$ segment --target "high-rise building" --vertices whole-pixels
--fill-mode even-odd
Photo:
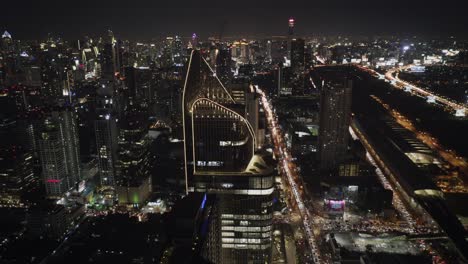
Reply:
[[[96,101],[96,110],[97,118],[94,123],[95,127],[96,144],[98,161],[98,167],[100,179],[100,183],[102,187],[115,187],[116,179],[117,175],[116,164],[118,157],[118,132],[117,121],[118,117],[117,115],[115,98],[113,94],[112,82],[108,83],[102,83],[98,90]]]
[[[255,154],[256,142],[256,136],[253,127],[245,117],[246,106],[238,103],[214,73],[199,51],[193,50],[189,61],[183,93],[183,110],[186,187],[188,191],[202,192],[216,195],[215,210],[216,214],[210,223],[210,232],[207,249],[210,253],[205,255],[212,263],[269,263],[271,259],[272,195],[274,188],[273,170],[269,167],[262,156]]]
[[[320,109],[319,142],[318,150],[319,154],[320,166],[321,170],[329,170],[334,168],[345,156],[347,149],[349,134],[349,129],[351,114],[351,103],[352,81],[344,78],[343,82],[326,82],[322,88],[320,102]]]
[[[271,44],[271,55],[272,63],[284,64],[282,63],[284,63],[288,53],[289,53],[288,46],[289,48],[289,42],[285,39],[281,39],[277,40],[273,40]]]
[[[8,31],[4,31],[4,33],[2,35],[2,47],[1,45],[2,51],[7,52],[11,52],[13,47],[12,44],[13,44],[13,40],[11,35]]]
[[[113,32],[109,30],[107,39],[106,39],[100,54],[101,70],[101,77],[107,80],[113,80],[116,73],[120,71],[120,50],[119,46],[120,46],[119,42],[115,39]]]
[[[177,66],[183,66],[184,57],[183,56],[183,51],[182,40],[179,36],[175,36],[175,38],[173,48],[173,52],[172,52],[174,64]]]
[[[18,206],[24,202],[22,198],[23,195],[34,180],[33,169],[33,160],[32,151],[25,146],[25,142],[20,142],[24,139],[17,134],[21,134],[17,130],[17,122],[10,120],[4,120],[0,125],[0,205]]]
[[[259,148],[263,145],[262,135],[259,134],[259,100],[258,95],[254,92],[248,92],[250,93],[246,93],[245,98],[246,97],[245,101],[246,111],[246,118],[248,121],[252,126],[255,135],[257,139],[256,144],[257,142],[256,147]]]
[[[294,30],[295,23],[295,19],[294,18],[290,18],[288,21],[288,26],[287,43],[287,51],[286,51],[288,60],[291,60],[291,53],[292,45],[292,41],[295,35]]]
[[[230,78],[232,77],[231,64],[231,50],[228,48],[222,48],[216,50],[216,73],[218,77],[223,83],[227,83]]]
[[[119,204],[130,204],[134,206],[138,206],[142,204],[150,194],[151,188],[150,157],[149,153],[150,139],[148,135],[147,110],[143,108],[131,99],[125,109],[125,115],[120,123],[119,140],[119,158],[118,162],[119,174],[119,178],[117,182],[117,193]]]
[[[40,137],[38,140],[39,151],[43,178],[46,188],[47,195],[50,197],[60,197],[67,191],[76,186],[82,177],[81,172],[81,167],[79,155],[79,147],[76,120],[74,112],[68,109],[62,109],[51,113],[50,116],[46,117],[40,129]]]
[[[296,39],[292,39],[291,44],[291,68],[292,66],[294,72],[302,72],[304,69],[305,61],[304,63],[305,55],[305,51],[304,46],[305,48],[305,43],[303,39],[298,38]]]

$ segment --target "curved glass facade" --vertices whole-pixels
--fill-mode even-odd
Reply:
[[[219,172],[241,172],[245,170],[254,153],[255,138],[252,129],[249,125],[247,120],[237,113],[209,99],[203,98],[196,100],[192,106],[192,120],[193,132],[192,130],[194,151],[193,155],[195,162],[195,173],[204,171]]]
[[[192,191],[212,194],[216,196],[214,215],[210,224],[210,230],[207,241],[207,251],[203,255],[212,263],[269,263],[271,259],[272,194],[274,190],[274,181],[272,172],[260,156],[255,155],[256,138],[254,129],[246,118],[245,106],[240,105],[238,97],[236,101],[204,59],[200,51],[193,50],[189,61],[183,93],[183,112],[185,167],[187,192]]]

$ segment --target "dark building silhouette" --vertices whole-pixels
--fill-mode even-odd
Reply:
[[[318,150],[319,154],[320,168],[323,170],[328,170],[332,169],[338,165],[341,159],[343,159],[346,153],[349,134],[349,129],[351,114],[351,103],[352,81],[344,78],[342,82],[336,82],[326,81],[322,89],[320,97],[320,110],[319,141]]]

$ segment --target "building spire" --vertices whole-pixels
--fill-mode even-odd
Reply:
[[[12,39],[12,38],[11,34],[7,31],[5,30],[2,36],[2,38],[7,38]]]

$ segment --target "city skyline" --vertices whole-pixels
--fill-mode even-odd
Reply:
[[[92,264],[101,263],[180,264],[290,264],[387,263],[468,264],[468,139],[468,40],[450,35],[461,32],[468,20],[460,18],[462,4],[455,9],[450,0],[440,7],[424,1],[374,3],[367,0],[348,2],[333,0],[324,2],[292,1],[282,3],[237,1],[171,2],[78,1],[71,5],[48,0],[38,3],[7,2],[0,38],[0,232],[0,262],[12,264]]]
[[[97,36],[110,29],[117,33],[122,38],[137,40],[144,40],[174,34],[189,36],[194,32],[205,38],[219,35],[235,37],[245,37],[259,35],[283,35],[288,33],[281,22],[293,16],[297,21],[297,34],[302,35],[348,35],[352,36],[395,35],[457,36],[464,37],[464,30],[468,25],[468,19],[463,13],[463,8],[450,8],[462,4],[456,1],[445,1],[443,6],[436,1],[394,1],[389,4],[366,0],[346,2],[336,0],[324,2],[316,2],[301,0],[289,1],[283,4],[260,1],[253,3],[247,1],[222,3],[213,1],[197,2],[188,1],[173,3],[138,1],[129,7],[127,1],[101,1],[97,2],[83,1],[79,5],[68,7],[51,0],[27,3],[27,9],[23,3],[9,1],[4,4],[2,19],[0,19],[0,29],[8,30],[19,39],[31,39],[43,37],[50,33],[70,39],[80,38],[86,35]]]

